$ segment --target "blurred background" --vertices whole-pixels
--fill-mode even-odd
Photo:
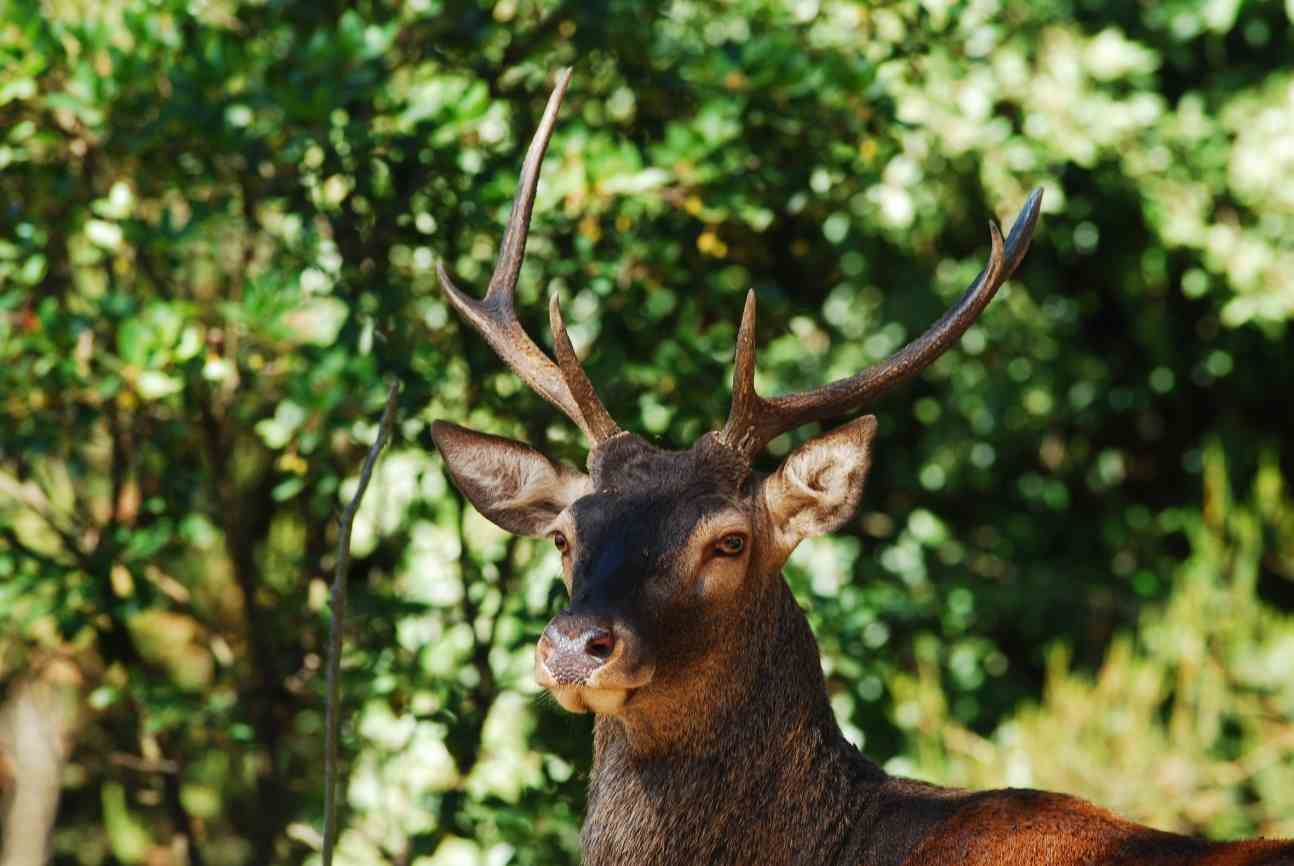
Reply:
[[[374,435],[388,377],[401,381],[400,421],[356,524],[344,680],[341,862],[349,864],[576,864],[592,724],[540,699],[530,673],[533,639],[564,600],[551,545],[509,538],[482,520],[448,483],[427,429],[437,417],[512,436],[582,465],[578,431],[518,382],[444,304],[432,273],[439,258],[479,293],[487,279],[525,149],[559,66],[576,67],[543,175],[519,300],[523,322],[547,346],[546,297],[557,291],[593,379],[622,425],[678,448],[726,417],[735,328],[748,287],[760,295],[760,390],[775,394],[851,373],[920,333],[962,291],[988,255],[987,219],[1009,220],[1033,186],[1045,187],[1044,217],[1025,265],[953,352],[880,404],[878,453],[860,516],[832,538],[802,544],[786,571],[820,638],[834,706],[849,736],[887,769],[947,784],[1032,786],[1072,792],[1159,827],[1215,837],[1294,834],[1294,71],[1290,0],[892,0],[864,3],[835,0],[359,0],[2,0],[0,20],[0,844],[3,866],[121,864],[220,866],[317,863],[322,820],[322,666],[338,515]],[[767,465],[814,430],[775,441]]]

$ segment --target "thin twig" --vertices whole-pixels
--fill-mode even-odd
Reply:
[[[148,759],[125,753],[115,752],[109,755],[109,763],[115,766],[143,773],[154,774],[174,775],[178,773],[178,764],[175,760],[159,759]]]
[[[391,431],[395,420],[399,382],[391,382],[383,415],[376,438],[363,463],[357,489],[342,515],[339,528],[336,565],[331,595],[332,618],[330,627],[327,678],[325,745],[325,793],[324,838],[322,857],[322,866],[331,866],[337,832],[336,809],[336,786],[339,716],[340,664],[346,603],[347,578],[350,562],[350,538],[355,517],[370,480],[376,461]]]

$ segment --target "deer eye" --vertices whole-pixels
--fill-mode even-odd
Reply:
[[[565,535],[561,532],[554,532],[552,536],[552,540],[555,547],[559,552],[565,553],[568,548],[568,541]]]
[[[734,533],[723,536],[715,546],[715,553],[721,556],[730,557],[734,557],[740,554],[743,550],[745,546],[745,539],[743,535]]]

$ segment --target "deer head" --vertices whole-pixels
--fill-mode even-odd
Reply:
[[[431,432],[457,486],[484,516],[511,533],[550,538],[561,554],[570,605],[550,622],[537,643],[536,678],[566,709],[632,718],[685,713],[735,670],[725,660],[744,651],[778,588],[785,592],[779,569],[801,539],[837,529],[855,512],[869,466],[876,418],[861,417],[802,444],[769,476],[752,472],[752,461],[773,438],[800,425],[850,414],[931,364],[966,331],[1024,257],[1038,216],[1041,192],[1031,194],[1005,241],[996,225],[990,224],[991,253],[987,265],[957,303],[929,330],[887,360],[811,391],[765,399],[754,391],[756,300],[752,290],[746,299],[737,341],[731,412],[723,428],[706,434],[686,451],[665,451],[618,427],[598,397],[567,336],[556,296],[549,306],[556,361],[529,339],[516,318],[514,300],[541,163],[570,74],[563,71],[530,146],[497,263],[484,300],[469,299],[440,267],[439,278],[449,301],[524,381],[573,421],[591,441],[586,472],[555,463],[525,444],[438,421]]]

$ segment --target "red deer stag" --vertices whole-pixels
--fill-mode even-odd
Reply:
[[[770,476],[752,473],[752,460],[771,439],[800,425],[850,413],[929,365],[967,329],[1024,257],[1039,214],[1040,192],[1032,193],[1005,240],[992,224],[989,263],[955,306],[928,331],[889,359],[850,377],[807,392],[765,399],[755,392],[755,295],[748,294],[738,334],[731,411],[723,429],[705,434],[686,452],[663,451],[616,425],[579,364],[554,297],[550,307],[556,362],[523,331],[513,306],[541,162],[570,73],[561,76],[525,158],[520,184],[487,293],[480,302],[462,294],[442,267],[438,275],[448,299],[522,379],[570,418],[592,442],[587,473],[553,462],[524,444],[437,421],[432,434],[458,487],[485,517],[511,533],[550,538],[560,552],[571,605],[548,624],[538,642],[535,675],[564,708],[595,713],[595,760],[582,839],[586,866],[773,866],[777,864],[873,864],[877,866],[1091,864],[1293,864],[1294,844],[1271,841],[1212,843],[1138,826],[1077,798],[1032,790],[962,791],[891,777],[845,741],[830,709],[815,638],[779,570],[799,540],[835,530],[854,514],[871,460],[874,416],[856,419],[800,445]]]

